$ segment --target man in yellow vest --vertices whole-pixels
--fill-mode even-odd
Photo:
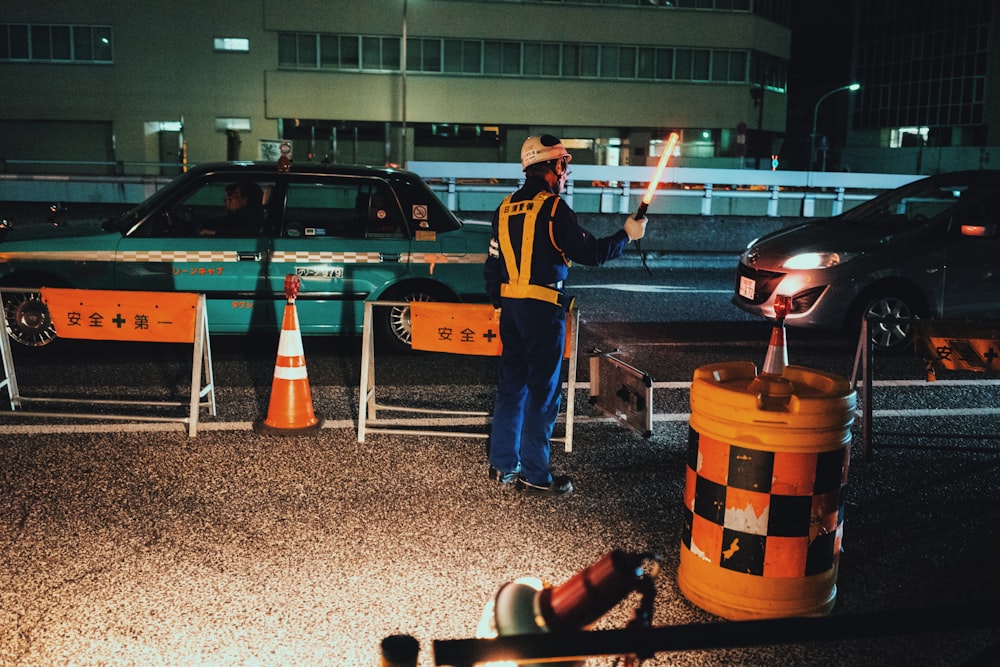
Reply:
[[[500,335],[503,345],[489,447],[489,478],[525,491],[559,496],[572,492],[573,483],[568,476],[550,473],[550,439],[561,402],[560,372],[565,345],[566,312],[571,306],[571,300],[563,290],[571,261],[594,267],[620,256],[630,241],[643,238],[647,219],[627,218],[623,229],[608,237],[598,238],[579,226],[575,212],[558,196],[566,183],[571,156],[558,138],[551,135],[530,136],[521,147],[521,162],[526,177],[523,187],[505,198],[492,217],[493,235],[484,269],[487,292],[496,306],[501,308]]]

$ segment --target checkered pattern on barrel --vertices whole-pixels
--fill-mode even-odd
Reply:
[[[843,531],[843,491],[846,483],[850,449],[843,447],[826,451],[801,453],[759,450],[718,441],[689,429],[689,437],[684,498],[685,522],[681,543],[694,554],[708,562],[738,573],[775,578],[799,578],[827,572],[838,563]]]

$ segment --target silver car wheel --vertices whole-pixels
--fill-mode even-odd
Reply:
[[[897,297],[887,296],[878,299],[869,304],[865,312],[865,316],[869,323],[869,332],[874,348],[881,351],[898,351],[910,342],[912,333],[912,321],[914,314],[909,304],[904,300]]]

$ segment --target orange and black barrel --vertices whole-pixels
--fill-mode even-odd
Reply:
[[[708,612],[730,620],[827,615],[834,605],[844,522],[844,499],[856,395],[848,381],[835,375],[794,365],[782,368],[780,376],[758,372],[753,361],[712,364],[696,369],[690,392],[691,411],[684,497],[685,514],[677,585],[687,599]]]

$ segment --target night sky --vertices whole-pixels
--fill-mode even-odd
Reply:
[[[785,145],[782,151],[784,164],[808,154],[808,136],[811,131],[814,106],[819,97],[833,89],[851,83],[851,45],[853,2],[842,0],[796,0],[792,5],[792,53],[789,74],[788,105],[788,121]],[[830,118],[841,143],[846,122],[846,93],[841,100],[836,95],[825,101],[820,110],[820,119]],[[804,164],[788,165],[793,168],[806,168]],[[839,112],[841,121],[834,120]]]

